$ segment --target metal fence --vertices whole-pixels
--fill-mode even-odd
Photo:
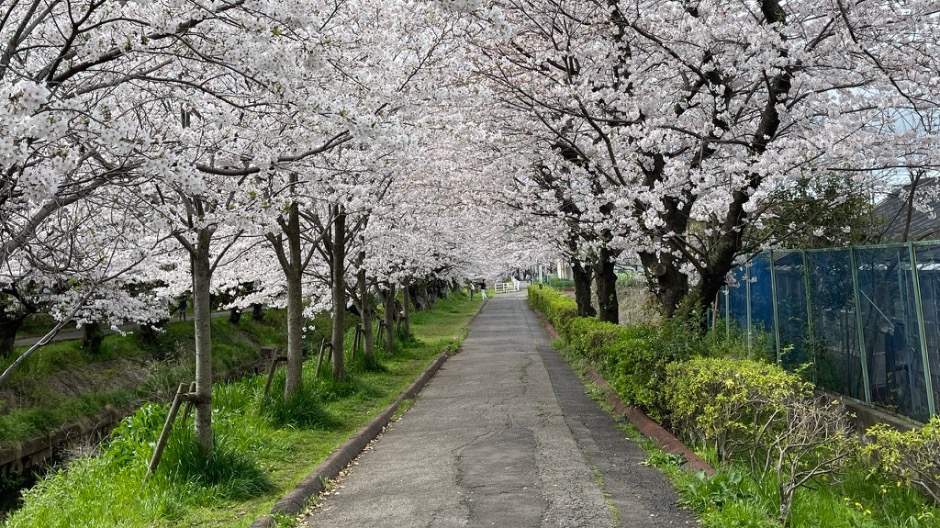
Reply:
[[[786,368],[799,371],[822,388],[891,410],[919,421],[925,421],[937,413],[937,402],[940,397],[940,242],[931,242],[815,250],[773,250],[756,255],[745,265],[735,270],[736,284],[725,287],[720,308],[729,332],[733,323],[745,332],[751,352],[771,354]]]

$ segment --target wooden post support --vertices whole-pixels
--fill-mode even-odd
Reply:
[[[268,346],[260,347],[259,352],[262,360],[266,360],[274,358],[276,355],[276,348]]]
[[[318,354],[318,358],[314,377],[318,378],[320,372],[325,350],[328,348],[331,352],[330,357],[331,360],[332,352],[332,343],[327,343],[326,338],[321,339],[321,343]]]
[[[361,324],[357,324],[355,329],[354,338],[350,359],[351,362],[355,357],[361,343],[363,336],[363,332]]]
[[[171,430],[184,396],[187,392],[188,386],[184,383],[180,383],[173,399],[170,410],[148,467],[147,475],[145,479],[153,473],[158,465],[170,434]]]
[[[185,426],[188,418],[192,410],[193,402],[190,396],[194,394],[196,389],[196,382],[191,382],[188,393],[182,398],[186,401],[183,407],[182,426]]]
[[[277,356],[272,359],[269,367],[268,372],[267,378],[263,394],[265,398],[268,396],[273,379],[278,363],[287,362],[287,356]]]

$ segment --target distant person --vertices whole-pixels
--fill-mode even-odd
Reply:
[[[485,281],[480,281],[479,285],[482,299],[487,299],[486,288]]]
[[[186,315],[187,303],[185,297],[180,300],[177,308],[179,313],[179,318],[182,322],[186,320]]]

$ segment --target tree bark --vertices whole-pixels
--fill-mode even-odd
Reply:
[[[25,316],[18,316],[5,319],[0,319],[0,357],[4,358],[8,358],[12,352],[15,342],[17,333],[24,323]]]
[[[96,321],[92,321],[83,325],[83,334],[82,347],[88,350],[92,354],[99,354],[101,350],[101,346],[104,336],[100,323]]]
[[[410,338],[411,334],[410,323],[410,311],[411,313],[410,304],[410,291],[411,287],[404,283],[401,288],[403,300],[403,316],[404,336],[406,340]]]
[[[210,287],[211,281],[211,270],[209,249],[212,236],[212,229],[204,228],[198,231],[195,253],[191,253],[191,265],[192,269],[196,359],[195,417],[195,428],[198,447],[201,454],[208,457],[211,452],[213,441],[211,402],[212,380],[211,319]]]
[[[640,252],[640,256],[651,292],[658,300],[664,316],[670,318],[677,313],[682,302],[689,292],[688,278],[679,271],[674,257],[665,253],[659,257],[654,253]]]
[[[372,325],[372,304],[369,299],[369,291],[366,270],[361,265],[365,258],[365,253],[361,251],[359,255],[360,267],[358,271],[358,284],[360,299],[360,318],[363,331],[364,351],[364,355],[367,365],[371,363],[374,357],[374,337]]]
[[[593,307],[591,301],[591,296],[592,268],[584,266],[579,260],[573,260],[572,265],[573,277],[575,289],[575,298],[579,317],[594,317],[597,313]]]
[[[427,282],[423,280],[414,286],[416,303],[415,302],[416,311],[422,311],[430,309],[432,302],[430,293]]]
[[[297,203],[292,203],[289,209],[285,232],[288,249],[288,266],[284,269],[287,283],[287,354],[286,379],[284,396],[286,400],[292,397],[299,389],[302,383],[303,355],[303,300],[302,277],[302,263],[299,215]]]
[[[396,288],[393,283],[388,283],[388,290],[384,299],[384,317],[386,333],[385,335],[386,345],[386,353],[391,356],[394,351],[394,334],[396,318],[395,302]]]
[[[619,302],[617,296],[616,286],[617,278],[611,252],[606,248],[602,248],[599,253],[595,267],[595,280],[597,287],[598,309],[598,316],[600,320],[615,324],[619,324]]]
[[[336,205],[333,227],[332,270],[332,337],[331,341],[333,350],[332,359],[333,378],[340,381],[345,380],[344,349],[346,302],[345,280],[344,278],[345,268],[346,214]]]

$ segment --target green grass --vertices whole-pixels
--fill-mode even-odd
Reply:
[[[190,427],[176,427],[158,472],[144,483],[146,465],[167,409],[163,406],[147,405],[123,423],[110,442],[98,455],[73,462],[68,469],[56,472],[28,492],[24,506],[8,520],[6,526],[127,526],[166,527],[177,526],[234,527],[247,526],[256,518],[268,513],[272,504],[374,416],[383,410],[446,348],[454,348],[462,337],[460,329],[480,303],[462,297],[449,301],[440,301],[433,310],[414,314],[412,325],[413,339],[398,347],[394,356],[380,358],[382,369],[351,371],[344,382],[313,378],[314,357],[305,364],[304,391],[297,402],[277,402],[282,376],[277,379],[270,398],[263,398],[264,375],[216,386],[213,393],[216,448],[208,464],[193,455]],[[302,419],[292,419],[288,415],[309,404],[313,409]],[[286,519],[278,525],[291,525]]]

